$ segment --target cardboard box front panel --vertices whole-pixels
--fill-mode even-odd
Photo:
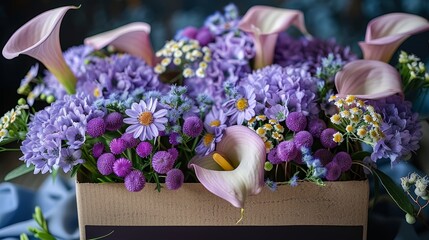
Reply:
[[[312,183],[300,183],[297,187],[279,186],[278,190],[273,192],[266,188],[258,195],[248,197],[245,207],[244,219],[239,224],[235,224],[240,217],[240,210],[207,191],[201,184],[194,183],[184,184],[179,190],[171,191],[164,189],[159,192],[155,190],[155,184],[148,184],[141,192],[135,193],[128,192],[122,184],[111,183],[107,184],[77,183],[77,196],[80,231],[82,239],[99,237],[111,233],[106,239],[152,239],[156,237],[160,239],[168,239],[174,236],[180,239],[208,239],[218,239],[222,237],[226,238],[240,234],[253,237],[261,236],[265,238],[280,236],[288,236],[290,240],[295,236],[304,239],[316,237],[320,239],[366,239],[368,199],[369,190],[368,181],[352,181],[348,182],[328,182],[323,188]]]

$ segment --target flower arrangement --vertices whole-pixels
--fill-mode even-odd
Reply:
[[[10,59],[24,53],[38,60],[48,69],[39,75],[39,64],[32,67],[21,83],[18,92],[27,96],[1,118],[0,145],[20,141],[24,165],[8,175],[8,179],[29,172],[55,174],[59,171],[80,175],[90,182],[121,182],[129,192],[141,191],[147,182],[156,182],[158,191],[179,189],[184,182],[200,182],[211,192],[242,209],[247,196],[258,194],[265,185],[273,190],[280,184],[296,185],[305,180],[323,186],[325,181],[363,180],[368,173],[373,173],[376,181],[380,181],[411,222],[424,205],[420,202],[428,200],[428,178],[413,175],[402,179],[402,186],[420,208],[417,212],[403,191],[384,173],[376,169],[377,159],[389,159],[393,164],[409,159],[418,148],[422,133],[417,112],[407,98],[416,89],[429,87],[429,76],[424,66],[415,55],[401,52],[397,67],[388,64],[399,44],[411,35],[429,29],[428,20],[411,14],[393,13],[376,18],[369,23],[365,40],[359,43],[365,59],[360,59],[347,48],[330,41],[313,38],[306,29],[301,11],[261,6],[252,7],[243,17],[231,3],[223,11],[209,16],[201,28],[190,26],[183,29],[154,54],[149,38],[150,26],[145,23],[132,23],[111,31],[86,38],[83,45],[73,47],[62,53],[59,43],[59,31],[62,19],[67,11],[77,7],[62,7],[42,13],[23,26],[12,36],[3,49],[3,56]],[[296,38],[284,32],[291,26],[296,27],[303,35]],[[48,104],[44,109],[34,110],[34,100],[44,101]],[[416,188],[415,199],[409,191],[414,183]]]

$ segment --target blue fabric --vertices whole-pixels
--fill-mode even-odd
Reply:
[[[38,190],[34,192],[11,183],[4,183],[0,184],[0,239],[19,239],[20,233],[26,233],[30,236],[28,231],[28,227],[37,227],[36,223],[32,218],[35,206],[40,206],[44,215],[47,220],[50,231],[57,239],[79,239],[76,199],[74,181],[68,181],[59,177],[54,181],[49,176]]]

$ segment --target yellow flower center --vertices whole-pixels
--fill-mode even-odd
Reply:
[[[243,98],[240,98],[236,103],[236,107],[239,111],[243,111],[248,108],[248,103],[247,99]]]
[[[219,127],[221,123],[220,121],[216,119],[216,120],[211,121],[210,124],[211,127]]]
[[[153,117],[152,112],[148,111],[141,113],[138,118],[140,124],[145,125],[143,126],[147,126],[153,123]]]
[[[208,133],[206,134],[205,134],[203,138],[203,142],[205,146],[208,146],[213,142],[214,136],[213,134]]]
[[[99,97],[101,96],[101,92],[99,88],[97,86],[93,91],[93,95],[98,98]]]
[[[221,155],[217,153],[214,153],[213,155],[213,159],[223,170],[228,171],[234,170],[233,166]]]

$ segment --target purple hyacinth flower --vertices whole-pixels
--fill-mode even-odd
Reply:
[[[124,179],[124,184],[127,190],[131,192],[136,192],[140,191],[145,187],[146,181],[144,176],[142,172],[138,170],[134,170],[129,173],[128,173]]]
[[[167,172],[166,177],[165,184],[168,190],[176,190],[180,188],[183,184],[184,180],[184,176],[183,172],[179,169],[171,169],[171,170]]]
[[[124,177],[130,173],[132,169],[132,165],[131,161],[125,158],[120,158],[116,160],[113,165],[113,171],[116,175],[120,177]]]
[[[82,153],[81,150],[76,150],[70,147],[66,148],[63,148],[61,149],[60,160],[58,164],[58,166],[62,168],[65,173],[69,172],[73,166],[84,163],[84,161],[81,157]]]
[[[74,126],[72,126],[66,129],[65,135],[67,140],[67,143],[71,148],[76,149],[80,149],[80,148],[83,144],[85,141],[85,134],[83,128],[79,128]]]
[[[165,151],[159,151],[155,153],[152,159],[152,164],[153,168],[156,172],[161,174],[165,174],[170,170],[172,169],[174,164],[174,160],[169,152]]]
[[[114,155],[110,153],[104,153],[98,158],[97,163],[97,168],[99,172],[103,175],[109,175],[113,173],[113,167],[116,160]]]

